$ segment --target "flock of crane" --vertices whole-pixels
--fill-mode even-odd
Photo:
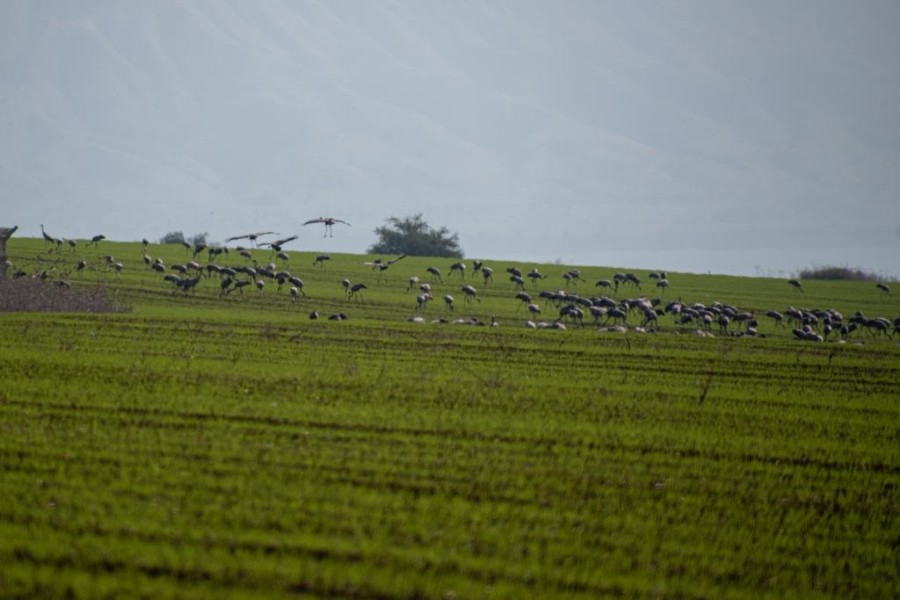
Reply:
[[[678,300],[665,301],[664,296],[670,285],[666,272],[651,272],[648,277],[661,296],[649,298],[642,293],[633,297],[615,299],[607,295],[581,295],[574,291],[585,280],[579,269],[571,269],[562,274],[565,289],[535,291],[539,283],[548,278],[535,267],[526,272],[516,267],[505,268],[517,309],[527,311],[526,327],[538,329],[562,329],[592,325],[604,331],[659,331],[661,319],[668,318],[681,330],[687,329],[702,335],[758,336],[758,317],[753,312],[716,302],[707,305],[699,303],[688,304]],[[289,257],[283,248],[299,236],[295,235],[269,241],[259,241],[264,236],[278,235],[270,230],[228,237],[226,243],[248,240],[254,249],[266,248],[270,251],[268,264],[261,266],[254,260],[249,248],[182,243],[192,259],[182,264],[166,265],[161,258],[153,258],[148,254],[149,240],[143,239],[143,260],[146,268],[159,273],[164,281],[172,285],[172,293],[191,294],[203,278],[218,278],[218,295],[223,298],[250,286],[262,295],[269,281],[280,291],[287,286],[291,303],[307,297],[302,280],[285,269]],[[848,319],[834,309],[798,309],[789,306],[785,311],[768,310],[764,317],[773,321],[775,328],[787,327],[798,340],[810,341],[845,340],[856,331],[865,331],[874,336],[892,336],[900,331],[900,318],[868,317],[858,311]],[[463,260],[450,264],[446,279],[438,267],[428,267],[424,278],[415,275],[408,278],[406,291],[415,293],[411,322],[426,323],[427,306],[440,294],[447,315],[429,322],[499,326],[494,316],[487,323],[475,317],[448,318],[456,313],[456,299],[452,293],[438,293],[435,288],[450,283],[455,276],[461,284],[458,288],[466,305],[481,302],[477,288],[466,280],[468,266]],[[612,278],[595,280],[594,288],[617,295],[621,292],[643,292],[641,279],[632,273],[616,273]],[[494,284],[495,269],[476,259],[471,264],[470,279],[480,279],[484,287]],[[377,281],[382,281],[387,270],[406,256],[402,255],[388,260],[378,259],[362,263],[377,273]],[[368,285],[345,279],[341,281],[347,301],[360,301]],[[46,233],[41,225],[42,234],[51,251],[61,252],[66,244],[74,253],[78,241],[55,238]],[[221,266],[214,261],[221,255],[235,252],[248,263],[240,266]],[[337,219],[319,217],[303,224],[324,223],[327,237],[336,223],[350,224]],[[106,267],[119,276],[124,264],[110,256],[105,256]],[[313,260],[312,267],[323,266],[331,257],[323,253]],[[801,295],[804,290],[800,280],[791,279],[787,282]],[[889,286],[880,282],[876,286],[881,294],[891,295]],[[97,246],[106,236],[96,235],[86,245]],[[332,320],[345,320],[347,315],[342,312],[327,317]],[[78,273],[87,265],[81,258],[75,268]],[[205,265],[198,262],[204,252],[208,260]],[[311,311],[310,318],[319,318],[318,311]],[[276,260],[282,261],[282,269],[277,268]],[[26,275],[21,271],[16,271],[15,277]]]

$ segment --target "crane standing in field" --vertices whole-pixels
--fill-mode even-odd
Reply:
[[[325,234],[323,237],[333,237],[333,225],[338,223],[350,226],[348,222],[330,217],[320,217],[318,218],[309,220],[302,224],[305,226],[310,224],[323,223],[325,226]]]
[[[47,244],[55,244],[55,238],[46,233],[43,224],[40,225],[43,238]]]
[[[670,285],[668,279],[664,278],[660,278],[656,283],[657,287],[662,289],[662,294],[664,297],[665,293],[665,290],[668,289],[669,285]]]
[[[433,299],[433,297],[429,292],[424,292],[417,296],[417,303],[416,310],[420,310],[424,311],[427,307],[427,303]]]

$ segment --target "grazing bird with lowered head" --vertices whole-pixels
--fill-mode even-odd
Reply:
[[[329,260],[332,258],[328,255],[324,254],[322,255],[318,255],[315,259],[313,265],[314,266],[318,265],[323,266],[324,266],[324,262]]]

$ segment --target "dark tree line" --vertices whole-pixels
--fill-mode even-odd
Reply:
[[[159,240],[159,244],[177,244],[190,243],[191,245],[198,244],[207,244],[208,233],[202,233],[196,234],[188,238],[186,238],[182,231],[173,231],[168,233]]]

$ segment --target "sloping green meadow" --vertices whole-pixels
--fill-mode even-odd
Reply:
[[[65,276],[76,288],[102,286],[123,311],[111,313],[0,313],[0,597],[159,597],[556,598],[637,597],[682,598],[896,598],[900,593],[900,349],[894,339],[857,332],[845,343],[802,342],[761,314],[790,305],[896,317],[897,301],[864,282],[804,282],[803,294],[779,280],[670,273],[666,297],[706,303],[719,300],[759,314],[762,337],[700,337],[664,316],[660,333],[609,333],[590,326],[559,331],[530,329],[502,261],[491,261],[495,282],[465,274],[481,299],[467,304],[446,259],[405,258],[380,274],[361,263],[373,257],[338,255],[314,268],[315,252],[292,252],[285,268],[303,279],[307,297],[294,301],[272,281],[221,296],[218,276],[203,280],[186,296],[144,265],[141,244],[103,243],[96,249],[47,253],[42,240],[11,239],[13,267]],[[407,277],[429,281],[425,267],[439,266],[445,283],[433,282],[433,302],[420,312]],[[593,281],[612,278],[613,268],[581,267],[585,282],[568,288],[586,296],[600,293]],[[548,278],[526,290],[565,288],[564,265],[537,265]],[[169,265],[192,258],[183,248],[152,245],[148,252]],[[429,322],[466,316],[501,323],[495,328]],[[346,299],[343,278],[369,286],[355,299]],[[105,254],[124,264],[120,276],[106,266]],[[440,298],[448,292],[457,298],[451,312]],[[543,316],[553,321],[555,307],[541,303]],[[253,257],[267,263],[270,252],[259,249]],[[233,253],[219,264],[242,264]],[[328,321],[338,311],[350,319]]]

